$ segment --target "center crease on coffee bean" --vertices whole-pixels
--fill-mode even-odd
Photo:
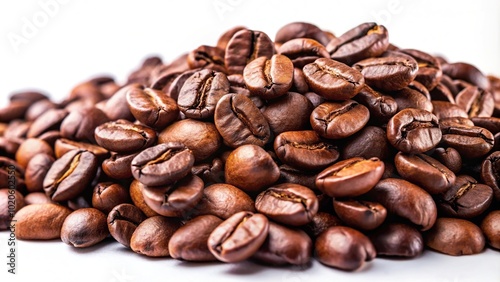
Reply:
[[[231,109],[234,114],[246,127],[247,128],[251,131],[252,135],[261,140],[265,140],[266,139],[265,132],[261,134],[258,133],[262,130],[263,125],[259,124],[256,129],[250,120],[245,114],[245,112],[241,111],[236,107],[235,106],[233,101],[233,97],[231,97],[230,100]]]

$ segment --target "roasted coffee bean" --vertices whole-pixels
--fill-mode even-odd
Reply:
[[[345,145],[342,150],[342,158],[347,159],[355,157],[362,157],[366,159],[375,157],[381,160],[386,160],[390,155],[391,148],[387,140],[386,134],[385,130],[379,127],[371,126],[366,126],[361,130],[351,137]]]
[[[323,58],[329,58],[329,54],[326,49],[322,44],[315,40],[306,38],[296,38],[288,41],[282,44],[278,49],[278,53],[287,57],[293,62],[293,66],[297,68],[302,68],[309,63],[313,63],[316,59]]]
[[[457,177],[455,183],[443,194],[439,198],[438,207],[448,216],[464,218],[473,218],[483,213],[490,205],[493,199],[493,189],[486,185],[477,183],[475,179],[467,175],[462,175]]]
[[[435,101],[444,101],[449,102],[453,104],[455,103],[455,99],[454,96],[450,90],[444,85],[445,84],[441,82],[431,90],[430,91],[430,95],[432,99],[433,103]]]
[[[202,68],[222,72],[226,71],[224,64],[224,58],[225,50],[221,48],[204,45],[197,48],[189,53],[187,57],[187,62],[190,68],[193,69]]]
[[[242,211],[255,212],[254,202],[250,196],[238,188],[232,185],[220,183],[211,185],[203,189],[203,196],[199,203],[195,208],[194,213],[197,215],[204,215],[208,214],[216,216],[222,219],[226,219],[235,214]]]
[[[223,33],[219,38],[217,42],[216,46],[224,50],[226,49],[227,45],[230,40],[234,35],[236,33],[241,30],[247,29],[243,26],[236,26],[232,28]]]
[[[131,169],[130,170],[132,161],[138,153],[133,153],[128,155],[116,153],[112,153],[110,158],[104,160],[102,164],[102,169],[105,174],[114,179],[125,179],[133,177]]]
[[[325,168],[334,162],[339,158],[338,148],[325,140],[322,140],[315,131],[308,130],[306,131],[291,131],[283,132],[275,138],[274,145],[274,149],[279,159],[284,163],[298,169],[311,170],[319,170]]]
[[[328,58],[320,58],[302,68],[307,82],[311,90],[329,100],[345,100],[350,99],[360,92],[364,86],[365,80],[362,74],[358,71],[344,64]]]
[[[315,243],[315,254],[317,259],[323,264],[344,270],[351,271],[358,269],[363,266],[367,262],[373,260],[376,256],[376,251],[373,245],[367,237],[358,231],[349,227],[339,226],[329,228],[319,235]]]
[[[360,157],[356,157],[335,163],[318,174],[316,181],[317,188],[330,197],[352,197],[361,195],[367,192],[374,187],[381,178],[384,171],[384,163],[377,158],[365,159]]]
[[[347,225],[357,229],[366,230],[373,230],[382,224],[385,220],[387,215],[387,211],[381,204],[374,202],[354,200],[348,200],[334,199],[333,205],[336,215]]]
[[[29,192],[24,198],[25,205],[39,204],[54,203],[44,192]]]
[[[484,128],[473,126],[459,125],[461,124],[439,124],[442,132],[442,144],[456,149],[463,158],[478,158],[485,155],[493,148],[494,140],[493,134]]]
[[[29,192],[39,192],[43,191],[43,181],[47,173],[55,160],[53,156],[43,153],[39,153],[41,154],[34,155],[28,163],[26,168],[25,175],[25,179],[26,187]]]
[[[111,97],[105,102],[103,109],[104,113],[108,116],[109,120],[117,120],[122,119],[126,120],[133,121],[134,117],[131,112],[128,106],[127,99],[127,94],[130,90],[135,89],[141,89],[143,88],[142,84],[134,83],[125,86],[120,89]]]
[[[297,184],[308,187],[313,190],[317,190],[315,182],[317,175],[317,171],[305,171],[301,169],[296,169],[290,166],[286,165],[282,165],[279,167],[280,171],[280,178],[278,183],[292,183]]]
[[[25,120],[29,121],[33,121],[37,119],[39,116],[48,111],[57,108],[57,105],[53,102],[47,99],[43,99],[32,103],[27,110],[25,114]]]
[[[168,245],[171,237],[181,226],[180,222],[177,219],[160,216],[154,216],[142,221],[135,229],[130,240],[130,248],[136,253],[150,257],[169,257],[169,252]]]
[[[247,144],[252,144],[262,146],[268,143],[271,133],[268,122],[253,102],[249,98],[242,94],[229,94],[222,97],[219,101],[215,110],[214,121],[217,129],[227,145],[234,148]]]
[[[416,229],[409,225],[401,223],[389,223],[384,225],[373,233],[369,235],[369,237],[375,248],[378,256],[399,257],[412,258],[421,255],[425,247],[424,240],[421,233]]]
[[[208,247],[210,251],[218,260],[232,263],[242,261],[252,256],[262,245],[268,235],[269,226],[269,222],[265,216],[261,214],[256,214],[249,212],[243,211],[235,214],[226,220],[213,230],[208,239]]]
[[[130,202],[129,191],[121,185],[117,183],[109,182],[102,182],[97,184],[94,188],[92,196],[92,207],[96,208],[106,214],[107,214],[117,205]]]
[[[94,154],[99,160],[103,160],[109,156],[109,151],[104,148],[97,145],[92,144],[84,142],[73,141],[65,138],[60,138],[55,141],[54,145],[54,149],[56,158],[60,158],[68,152],[74,150],[83,150],[88,151]]]
[[[437,86],[441,79],[442,75],[441,65],[439,61],[434,57],[428,54],[418,50],[412,49],[402,49],[398,51],[413,57],[417,61],[418,65],[418,71],[415,80],[423,84],[428,90],[432,90],[433,88]]]
[[[201,119],[209,118],[213,116],[218,101],[225,95],[229,93],[230,86],[227,77],[222,73],[207,69],[204,69],[196,72],[187,79],[180,90],[177,101],[179,108],[188,118]]]
[[[313,129],[322,137],[330,139],[341,139],[353,135],[364,127],[369,120],[370,115],[368,109],[364,106],[352,100],[348,100],[341,102],[325,102],[314,109],[310,116],[310,122]]]
[[[18,212],[21,208],[25,206],[25,202],[24,197],[18,190],[13,189],[1,188],[0,191],[0,230],[6,230],[10,228],[11,219],[13,218],[15,213]],[[14,229],[11,230],[14,231]]]
[[[467,112],[469,117],[489,117],[493,114],[494,108],[494,102],[493,95],[488,91],[479,88],[477,87],[471,86],[465,88],[456,95],[455,100],[457,105]]]
[[[492,248],[500,249],[500,210],[496,210],[489,213],[483,220],[480,226],[482,231],[485,236],[487,242]]]
[[[95,139],[94,132],[96,127],[104,123],[109,121],[107,115],[101,110],[94,107],[90,108],[85,108],[78,110],[70,112],[64,119],[61,124],[60,128],[61,136],[65,138],[77,141],[87,141],[95,144]]]
[[[388,210],[388,212],[407,219],[418,226],[423,231],[430,229],[435,223],[437,216],[437,210],[435,202],[427,192],[418,186],[405,180],[392,178],[382,179],[373,189],[368,192],[367,197],[370,199],[380,203]]]
[[[455,174],[459,173],[462,167],[462,159],[459,153],[456,149],[450,147],[445,149],[445,148],[440,147],[435,149],[432,155],[433,157],[444,165]]]
[[[15,230],[16,238],[22,240],[41,240],[60,239],[61,228],[65,219],[72,211],[68,208],[60,205],[50,203],[48,204],[40,204],[28,205],[20,209],[13,218],[13,221],[16,222]]]
[[[377,57],[384,53],[389,46],[388,33],[387,29],[383,26],[375,23],[364,23],[348,31],[339,37],[332,39],[328,44],[326,48],[331,55],[332,59],[351,65],[361,60],[372,57]]]
[[[68,115],[68,111],[64,109],[52,109],[47,111],[43,114],[39,116],[36,120],[34,120],[29,129],[27,133],[27,138],[32,138],[37,137],[47,131],[54,130],[58,130],[64,118]]]
[[[127,103],[131,113],[135,118],[143,124],[157,130],[161,130],[178,118],[179,108],[173,99],[165,96],[163,92],[149,88],[131,88],[126,95]]]
[[[471,127],[475,125],[474,124],[471,119],[470,119],[466,117],[460,117],[456,116],[458,117],[441,118],[439,121],[440,127],[448,127],[453,126],[457,124],[459,125]]]
[[[90,152],[81,150],[73,150],[70,151],[60,158],[56,160],[48,171],[43,182],[43,187],[47,195],[50,196],[53,201],[64,201],[76,198],[80,193],[84,191],[95,177],[98,169],[98,164],[96,156]]]
[[[226,183],[233,185],[247,192],[260,192],[265,188],[275,183],[279,179],[280,173],[278,166],[269,154],[265,150],[258,146],[254,145],[243,145],[231,152],[225,164],[225,179]]]
[[[304,231],[297,229],[293,229],[277,224],[273,222],[269,222],[269,231],[267,238],[263,244],[252,257],[254,259],[262,263],[274,265],[283,265],[287,264],[298,265],[305,265],[309,263],[311,259],[312,247],[312,243],[311,239]]]
[[[315,25],[309,23],[303,22],[294,22],[287,24],[279,29],[276,34],[275,39],[275,43],[282,44],[290,40],[298,38],[308,38],[313,39],[324,45],[328,44],[329,39],[325,32]]]
[[[107,217],[107,225],[111,236],[117,241],[126,247],[130,247],[130,241],[133,233],[139,224],[147,218],[142,212],[139,208],[133,205],[124,203],[116,206],[110,211]]]
[[[426,93],[428,96],[428,92],[424,87],[424,93],[420,92],[414,87],[412,87],[412,84],[419,84],[414,80],[409,86],[397,91],[393,92],[392,95],[398,106],[398,111],[408,108],[412,108],[424,110],[431,112],[433,111],[433,105],[428,97],[426,97]]]
[[[130,197],[134,205],[138,207],[147,217],[150,217],[160,215],[157,213],[148,206],[145,201],[142,190],[144,189],[144,184],[143,184],[136,180],[133,180],[130,185],[129,189],[130,195]]]
[[[421,187],[431,194],[437,194],[444,193],[455,183],[456,175],[444,165],[435,159],[425,154],[417,154],[411,155],[399,152],[394,159],[395,166],[399,175],[405,179]]]
[[[475,85],[483,89],[490,89],[490,84],[488,78],[479,70],[475,66],[461,62],[456,63],[448,63],[442,65],[442,72],[453,79],[460,79]]]
[[[274,45],[271,39],[263,32],[246,29],[242,29],[234,34],[227,44],[225,52],[225,64],[228,74],[242,74],[245,66],[250,62],[259,57],[263,57],[271,58],[274,53]]]
[[[165,96],[176,100],[177,98],[172,97],[169,92],[171,87],[173,83],[182,73],[178,71],[166,67],[164,68],[159,68],[155,74],[151,79],[151,83],[149,88],[163,92]],[[195,71],[191,70],[191,75]],[[200,69],[196,69],[196,71],[198,70]]]
[[[301,68],[294,68],[293,73],[293,77],[292,86],[290,90],[290,91],[297,92],[303,94],[307,93],[309,91],[309,87],[305,78],[305,76]]]
[[[176,122],[163,130],[158,137],[158,143],[178,142],[182,143],[191,150],[197,162],[204,160],[211,156],[221,147],[222,143],[221,137],[216,127],[213,123],[206,122],[190,119],[184,119]]]
[[[260,57],[254,60],[245,66],[243,73],[244,80],[247,87],[251,92],[253,94],[261,97],[265,99],[271,99],[279,97],[287,93],[292,86],[294,67],[292,61],[283,55],[273,55],[270,60],[266,57]]]
[[[468,118],[468,114],[462,108],[457,105],[447,101],[432,101],[432,108],[433,108],[432,112],[440,121],[444,119],[461,117],[459,118]]]
[[[5,188],[10,187],[13,181],[15,181],[14,185],[18,185],[19,189],[25,185],[24,179],[25,175],[25,170],[15,161],[9,158],[0,155],[0,187]]]
[[[54,155],[53,149],[46,142],[36,138],[29,138],[21,143],[16,153],[16,162],[25,169],[27,167],[28,163],[35,155],[40,154],[46,154],[50,156]]]
[[[74,247],[83,248],[92,246],[104,240],[109,234],[107,226],[106,215],[102,212],[94,208],[85,208],[74,211],[66,217],[61,228],[61,240],[65,243]]]
[[[449,255],[458,256],[476,254],[481,252],[485,246],[485,238],[480,228],[472,222],[463,219],[451,218],[438,218],[433,228],[424,234],[426,246],[436,251]]]
[[[325,212],[321,212],[321,211],[314,215],[311,222],[304,226],[305,231],[311,236],[311,238],[315,239],[324,231],[331,227],[336,226],[340,226],[344,223],[336,216],[332,214]]]
[[[255,202],[255,207],[257,211],[264,214],[271,219],[284,224],[295,226],[300,226],[308,223],[312,221],[312,217],[317,213],[319,207],[317,198],[313,191],[307,187],[296,184],[288,183],[284,183],[270,187],[258,195]]]
[[[213,230],[223,222],[220,218],[212,215],[201,215],[190,220],[173,234],[169,242],[168,248],[171,257],[175,259],[198,262],[217,261],[216,257],[212,254],[208,248],[208,239]]]
[[[379,89],[387,91],[393,91],[402,89],[410,84],[416,77],[418,70],[418,62],[410,56],[399,52],[388,51],[383,54],[383,57],[374,58],[370,58],[360,61],[353,65],[354,69],[362,73],[366,83],[370,86]]]
[[[218,183],[224,182],[224,164],[220,158],[214,158],[211,163],[206,163],[195,165],[191,168],[191,173],[199,177],[204,181],[205,185],[209,184]]]
[[[313,92],[308,92],[303,95],[310,101],[313,106],[313,108],[315,108],[326,101],[327,100],[323,97]]]
[[[18,101],[14,101],[10,102],[7,106],[0,108],[0,122],[9,122],[24,117],[30,105],[30,103],[26,101],[22,100]]]
[[[353,101],[354,100],[368,108],[371,117],[374,122],[378,122],[383,123],[387,122],[398,110],[398,105],[393,97],[383,94],[373,89],[367,85],[365,85],[356,96],[353,97]]]
[[[482,162],[481,169],[481,177],[482,181],[492,189],[494,194],[494,198],[496,202],[500,202],[500,152],[496,151],[491,154]]]
[[[301,130],[309,127],[310,122],[309,121],[310,116],[314,108],[306,97],[297,93],[290,92],[280,97],[272,100],[267,103],[262,112],[268,123],[271,130],[274,134],[274,136],[287,131],[292,131]],[[289,116],[294,116],[294,118],[290,120]]]
[[[154,146],[143,151],[136,156],[132,161],[131,165],[132,173],[135,179],[146,185],[153,186],[166,185],[171,184],[184,177],[190,172],[195,160],[193,153],[184,144],[177,142],[169,142]]]
[[[152,84],[151,88],[159,90],[160,87],[164,93],[169,97],[177,101],[180,92],[183,86],[187,79],[191,77],[196,72],[200,71],[200,69],[193,69],[191,70],[187,70],[181,73],[176,73],[175,78],[173,81],[171,81],[170,85],[165,85],[165,82],[160,78],[155,82]]]
[[[125,120],[116,120],[118,121],[107,122],[97,127],[95,131],[95,137],[98,144],[108,150],[120,153],[131,153],[146,149],[155,143],[156,139],[156,132],[148,127],[137,124],[134,124]]]
[[[42,100],[46,100],[50,98],[44,93],[36,91],[22,91],[20,92],[12,93],[9,99],[12,103],[12,101],[24,101],[32,103],[35,102]]]
[[[500,118],[496,117],[472,117],[471,119],[475,126],[481,127],[486,129],[490,131],[492,134],[496,134],[500,132]]]
[[[387,140],[397,149],[406,153],[422,153],[435,147],[441,140],[442,136],[437,117],[428,111],[408,108],[401,111],[394,115],[389,121],[387,125]]]
[[[203,196],[204,183],[200,177],[193,175],[189,175],[171,185],[158,187],[144,186],[142,191],[146,204],[159,214],[164,216],[175,217],[184,216],[191,212],[191,209],[196,206]]]

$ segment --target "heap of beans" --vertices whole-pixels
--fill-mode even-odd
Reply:
[[[226,31],[214,46],[203,45],[167,64],[157,57],[150,57],[121,84],[109,77],[97,77],[76,85],[65,100],[56,103],[40,92],[20,92],[12,95],[8,106],[0,110],[0,229],[15,229],[16,238],[23,240],[59,239],[78,248],[94,245],[110,237],[139,254],[154,257],[169,257],[189,261],[221,261],[231,263],[248,260],[275,265],[306,265],[314,258],[326,265],[345,270],[355,270],[377,257],[417,257],[427,248],[449,255],[479,254],[487,245],[496,250],[500,246],[500,78],[485,75],[468,63],[452,63],[419,50],[399,48],[389,43],[387,28],[375,23],[363,23],[338,37],[311,24],[297,22],[281,27],[273,40],[263,32],[240,27]]]

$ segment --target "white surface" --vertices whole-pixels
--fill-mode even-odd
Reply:
[[[148,55],[159,54],[167,61],[202,44],[213,45],[222,32],[238,24],[266,32],[272,39],[280,26],[293,21],[307,21],[339,34],[365,21],[376,21],[388,27],[391,42],[402,47],[415,48],[432,53],[445,54],[450,61],[466,61],[474,64],[486,73],[500,74],[500,1],[416,1],[394,0],[366,1],[312,1],[231,0],[175,1],[90,1],[64,0],[65,4],[58,4],[45,23],[41,4],[56,0],[0,1],[0,106],[6,103],[8,94],[15,90],[27,88],[37,88],[47,91],[56,100],[62,99],[76,83],[98,74],[110,73],[120,81]],[[117,282],[146,281],[172,281],[179,276],[184,281],[274,281],[299,282],[323,280],[330,281],[434,281],[446,282],[500,281],[500,253],[489,250],[480,255],[456,258],[428,252],[418,259],[398,261],[377,258],[367,269],[354,273],[348,273],[325,267],[315,262],[310,269],[261,267],[252,263],[231,265],[183,263],[169,259],[148,259],[125,250],[117,243],[102,244],[86,250],[76,250],[60,242],[32,242],[18,241],[18,276],[8,275],[6,262],[8,253],[7,232],[0,232],[0,281],[94,281]],[[21,35],[27,21],[33,22],[33,17],[39,17],[39,26],[18,46],[12,44],[10,38]]]

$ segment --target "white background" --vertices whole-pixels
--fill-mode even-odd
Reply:
[[[495,0],[455,1],[416,1],[394,0],[366,1],[312,1],[233,0],[173,1],[98,1],[66,0],[51,7],[50,15],[43,9],[43,3],[58,3],[53,0],[25,1],[0,1],[0,105],[6,105],[9,93],[25,88],[46,90],[55,100],[61,100],[75,84],[98,74],[111,74],[119,81],[124,81],[128,73],[140,64],[142,59],[149,55],[159,55],[167,62],[184,52],[191,50],[203,44],[214,45],[222,32],[236,25],[241,25],[266,32],[272,39],[280,26],[293,21],[308,21],[339,35],[362,22],[376,21],[387,26],[391,42],[401,47],[418,49],[435,54],[444,54],[449,60],[470,62],[488,74],[500,75],[500,2]],[[480,255],[454,258],[427,251],[421,258],[408,261],[377,259],[367,268],[355,273],[348,273],[324,267],[315,262],[310,269],[261,267],[251,263],[224,265],[187,264],[168,259],[154,260],[141,257],[125,250],[118,244],[102,244],[87,250],[75,250],[59,242],[42,243],[18,242],[18,276],[7,275],[6,257],[8,253],[7,232],[0,232],[0,281],[45,281],[52,277],[52,281],[94,281],[117,282],[146,281],[171,281],[183,277],[182,281],[273,281],[300,282],[322,280],[331,281],[439,281],[445,282],[500,281],[500,254],[490,250]]]

